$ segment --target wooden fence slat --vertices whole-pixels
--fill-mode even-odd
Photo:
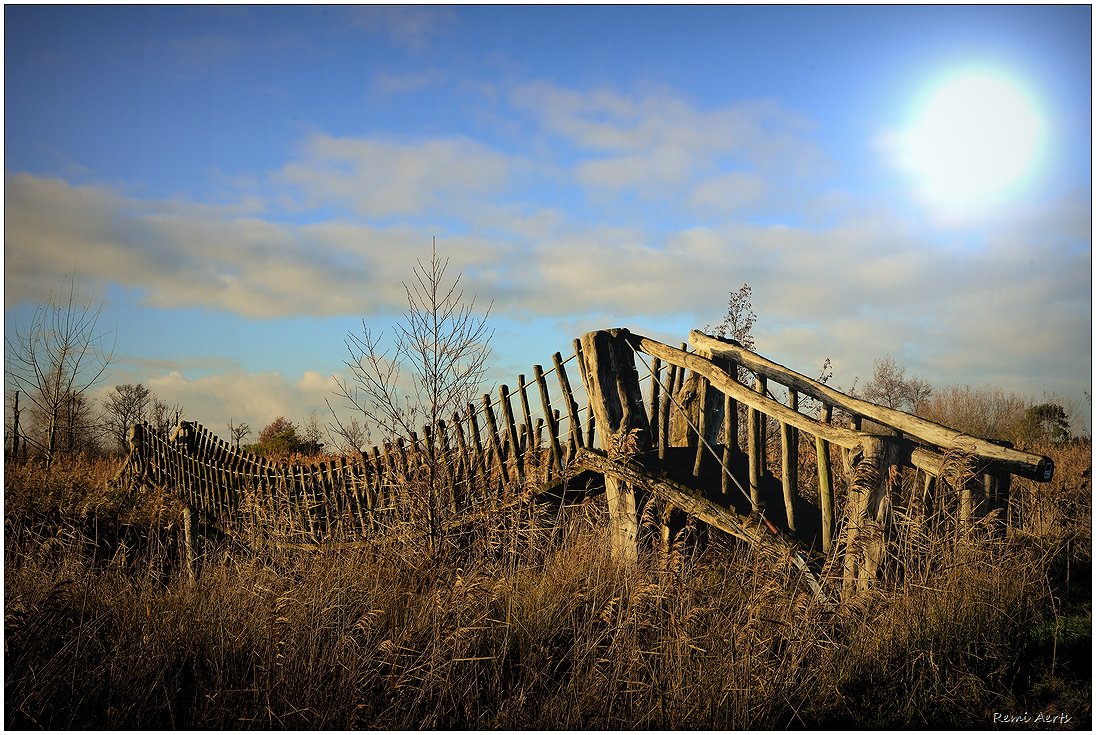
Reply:
[[[757,418],[759,423],[758,430],[759,449],[761,461],[761,473],[763,479],[768,472],[768,429],[769,415],[763,411],[757,411]],[[762,396],[766,396],[767,392],[767,378],[763,375],[757,375],[756,391]]]
[[[442,473],[436,443],[435,428],[428,424],[424,424],[422,446],[415,454],[421,459],[421,469],[425,471],[429,486],[428,490],[432,497],[436,495],[437,482]]]
[[[449,492],[448,507],[453,514],[458,512],[456,501],[457,485],[459,474],[459,457],[453,455],[448,436],[448,428],[445,421],[439,418],[437,424],[436,438],[440,455],[440,459]]]
[[[455,474],[462,479],[455,482],[453,488],[453,504],[454,512],[460,512],[465,509],[474,480],[474,473],[472,469],[472,464],[464,434],[463,421],[459,414],[455,412],[452,419],[451,426],[457,442],[457,452],[459,472]]]
[[[782,465],[781,472],[787,524],[790,531],[796,532],[795,501],[798,496],[798,436],[796,428],[786,423],[780,422],[782,457]],[[788,388],[788,406],[794,410],[798,410],[798,394],[794,389]]]
[[[595,427],[595,418],[592,403],[589,398],[589,392],[590,378],[584,358],[580,339],[577,338],[573,340],[573,348],[580,370],[580,375],[587,397],[587,418],[585,446],[592,447],[594,443]]]
[[[665,453],[669,443],[671,413],[674,409],[673,402],[675,395],[675,386],[679,369],[677,365],[670,363],[667,379],[667,388],[663,392],[660,416],[661,424],[658,431],[659,442],[658,447],[660,459],[665,459]]]
[[[834,491],[830,455],[830,443],[819,436],[815,437],[817,460],[817,466],[819,482],[819,498],[822,520],[822,540],[823,552],[828,554],[832,550],[834,538],[835,524]],[[820,418],[823,423],[830,423],[833,408],[827,404],[823,404]]]
[[[697,389],[697,442],[693,468],[693,477],[699,477],[704,456],[706,450],[708,414],[707,407],[707,397],[709,386],[708,380],[702,376],[698,376]]]
[[[759,415],[761,412],[751,406],[747,413],[748,482],[752,508],[754,512],[760,512],[762,508],[760,492],[760,487],[764,472],[763,446],[760,437],[761,423]],[[755,391],[759,384],[755,382]]]
[[[661,358],[653,357],[651,365],[651,373],[652,377],[649,416],[649,422],[652,435],[652,445],[660,449],[660,458],[664,457],[662,446],[660,416],[660,392],[661,388],[660,381],[662,367]]]
[[[545,415],[545,420],[547,424],[550,453],[550,470],[563,469],[563,454],[559,439],[559,425],[551,405],[548,388],[544,376],[542,367],[538,365],[533,365],[534,378],[537,382]]]
[[[507,473],[505,459],[499,435],[499,431],[495,415],[492,406],[492,400],[490,394],[484,394],[482,400],[485,419],[485,428],[487,429],[489,442],[494,456],[492,467],[496,464],[498,466],[503,488],[508,488]],[[494,495],[492,491],[492,500]]]
[[[401,476],[398,485],[393,488],[396,495],[395,506],[401,517],[408,518],[407,514],[412,511],[409,495],[413,469],[403,437],[397,437],[395,441],[397,463],[399,467]],[[411,431],[411,442],[417,442],[417,435]]]
[[[479,476],[480,497],[485,499],[489,496],[490,473],[481,439],[480,430],[476,417],[477,410],[473,404],[468,403],[468,418],[471,443],[471,447],[474,451],[475,466]],[[471,492],[475,485],[469,487],[469,501],[473,497]]]
[[[387,484],[390,476],[387,465],[387,456],[383,454],[378,446],[373,446],[371,452],[371,457],[375,474],[374,479],[376,486],[376,496],[374,504],[378,509],[383,508],[389,508],[391,503],[389,491]]]
[[[583,447],[582,425],[579,416],[578,409],[560,353],[556,352],[553,356],[553,361],[566,405],[570,422],[570,434],[575,447]]]
[[[466,432],[464,415],[455,411],[452,417],[451,425],[457,444],[462,479],[458,495],[458,508],[462,510],[466,508],[473,489],[476,478],[473,455]]]
[[[512,455],[513,465],[519,487],[524,485],[525,479],[522,463],[523,458],[520,449],[513,411],[507,386],[503,383],[500,387],[500,398],[503,418],[509,440],[513,450]]]
[[[724,400],[723,419],[723,453],[722,462],[724,469],[721,475],[721,491],[723,495],[729,495],[732,479],[728,471],[733,461],[734,453],[738,451],[739,443],[738,403],[730,394],[723,393]],[[732,364],[728,364],[726,367],[727,373],[737,380],[737,368]]]
[[[519,396],[522,410],[523,424],[527,438],[522,454],[527,468],[532,458],[535,459],[538,447],[532,445],[533,429],[533,423],[528,396],[526,378],[524,374],[518,374]]]

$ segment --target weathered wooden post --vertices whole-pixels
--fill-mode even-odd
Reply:
[[[658,447],[660,454],[660,459],[664,457],[663,444],[661,440],[660,423],[660,397],[661,389],[660,380],[662,367],[660,358],[654,357],[650,367],[652,377],[649,418],[649,422],[652,434],[652,446]]]
[[[780,422],[782,457],[782,484],[788,529],[794,534],[796,530],[795,502],[798,497],[798,430],[789,424]],[[798,412],[798,393],[793,389],[788,389],[788,407]]]
[[[651,435],[631,346],[627,342],[627,329],[589,332],[582,337],[582,351],[589,378],[588,393],[603,447],[610,460],[646,452],[651,446]],[[633,487],[606,474],[605,482],[610,521],[611,556],[627,565],[638,562],[638,526],[637,505]]]
[[[559,431],[557,413],[551,406],[550,398],[542,367],[534,364],[534,378],[537,383],[544,411],[549,440],[549,479],[564,467],[563,451],[559,441]]]
[[[833,481],[829,449],[829,442],[816,435],[815,440],[817,459],[817,466],[819,489],[819,504],[822,516],[822,545],[824,553],[829,554],[833,545],[835,522],[835,503]],[[831,417],[832,407],[824,403],[821,413],[820,422],[829,424]]]
[[[763,437],[764,418],[761,412],[751,406],[748,410],[747,439],[748,467],[748,481],[752,510],[757,514],[764,510],[760,494],[761,482],[764,476],[765,468],[765,459]],[[763,393],[764,387],[759,377],[755,382],[754,388],[758,393]]]
[[[196,538],[196,524],[194,512],[189,504],[184,504],[182,511],[182,521],[184,536],[185,563],[187,571],[188,581],[193,584],[196,579],[197,565],[195,548]]]
[[[671,414],[674,408],[672,401],[678,372],[677,366],[671,363],[669,367],[666,388],[662,392],[661,402],[659,414],[659,427],[657,432],[659,459],[664,461],[666,449],[670,444]]]
[[[895,470],[899,456],[899,441],[893,436],[865,436],[862,443],[860,455],[854,463],[854,470],[849,492],[845,538],[844,577],[843,589],[846,596],[867,590],[876,578],[885,553],[888,535],[889,515],[897,474]]]

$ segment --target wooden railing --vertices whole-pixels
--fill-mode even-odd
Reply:
[[[1010,478],[1014,474],[1041,482],[1052,479],[1054,463],[1048,458],[972,436],[910,414],[852,397],[767,359],[734,343],[695,331],[689,336],[695,352],[689,352],[622,329],[585,335],[583,344],[598,345],[616,374],[598,376],[602,386],[596,401],[608,401],[604,420],[598,413],[604,439],[643,426],[662,457],[671,432],[666,430],[672,409],[671,396],[682,392],[682,373],[687,370],[696,375],[695,402],[690,428],[695,438],[694,476],[699,474],[704,453],[722,453],[722,477],[732,479],[731,460],[739,448],[738,403],[746,407],[746,456],[749,496],[753,512],[765,516],[760,490],[767,469],[766,422],[778,423],[781,446],[781,476],[788,532],[796,532],[795,508],[800,504],[798,472],[800,457],[798,431],[814,438],[824,554],[834,551],[838,542],[831,445],[842,448],[849,481],[844,528],[846,582],[862,586],[875,574],[882,538],[866,543],[865,536],[885,537],[886,515],[893,501],[897,469],[911,467],[923,472],[926,494],[936,490],[958,454],[966,471],[956,483],[959,523],[970,524],[979,510],[1007,507]],[[644,409],[634,364],[628,362],[622,344],[633,350],[654,379],[649,412]],[[615,501],[623,509],[617,522],[630,526],[613,537],[616,543],[629,544],[632,499],[610,499],[611,509]],[[818,403],[817,417],[800,411],[800,397],[808,396]],[[722,421],[722,446],[713,446],[712,416]],[[785,386],[787,404],[773,398],[776,383]],[[835,409],[847,414],[848,427],[833,422]],[[740,367],[753,374],[752,386],[741,383]],[[672,386],[662,401],[658,400],[658,386]],[[671,366],[666,385],[659,374],[665,365]],[[865,431],[865,420],[877,426]],[[628,494],[619,487],[613,494]],[[630,397],[622,402],[614,394]],[[632,555],[630,547],[619,553]],[[724,399],[712,398],[713,390]],[[649,365],[642,355],[653,357]]]

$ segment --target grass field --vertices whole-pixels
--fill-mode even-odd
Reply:
[[[459,544],[436,547],[394,540],[367,548],[269,549],[255,552],[227,539],[206,541],[197,578],[191,583],[184,567],[179,510],[157,494],[105,489],[118,462],[84,460],[53,467],[7,464],[5,478],[5,726],[9,728],[149,729],[154,728],[783,728],[788,727],[1091,728],[1091,534],[1090,443],[1040,449],[1054,458],[1058,476],[1045,486],[1015,480],[1012,499],[1020,528],[1000,542],[920,527],[899,517],[895,545],[903,558],[872,593],[830,615],[812,600],[802,578],[788,565],[757,557],[751,549],[713,533],[704,546],[679,541],[669,559],[647,552],[636,570],[621,570],[608,561],[603,497],[561,512],[528,509],[497,519]]]

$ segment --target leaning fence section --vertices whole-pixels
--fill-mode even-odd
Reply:
[[[962,528],[995,511],[1006,520],[1011,477],[1050,480],[1054,464],[1047,458],[962,433],[919,417],[849,396],[727,340],[695,331],[678,348],[622,329],[595,331],[573,341],[569,354],[554,353],[549,367],[539,366],[407,436],[396,436],[347,456],[306,464],[276,461],[237,450],[199,424],[184,421],[165,439],[143,424],[132,428],[130,456],[120,473],[174,493],[193,511],[212,524],[265,543],[277,527],[282,537],[307,543],[336,538],[370,538],[410,521],[437,530],[475,510],[489,513],[558,486],[583,471],[604,476],[614,552],[634,559],[637,530],[636,486],[644,486],[674,506],[754,543],[776,541],[799,557],[843,555],[846,585],[864,586],[877,571],[901,477],[912,472],[918,500],[926,514],[946,509]],[[671,457],[679,464],[684,456],[693,479],[665,476]],[[808,542],[802,528],[816,518],[819,533]],[[836,490],[835,471],[844,475],[844,493]],[[717,470],[719,494],[707,485]]]
[[[503,384],[450,416],[422,426],[421,431],[389,438],[375,446],[359,448],[358,454],[309,463],[278,461],[238,450],[197,422],[181,422],[165,440],[144,424],[132,427],[130,457],[121,473],[171,491],[208,521],[230,531],[279,526],[300,540],[318,540],[351,534],[373,536],[400,521],[419,519],[428,524],[442,524],[467,511],[493,508],[512,502],[531,489],[546,488],[569,476],[579,450],[597,444],[595,426],[585,391],[586,380],[580,342],[576,338],[570,355],[554,353],[551,366],[532,365],[531,376],[520,374],[512,384]]]

